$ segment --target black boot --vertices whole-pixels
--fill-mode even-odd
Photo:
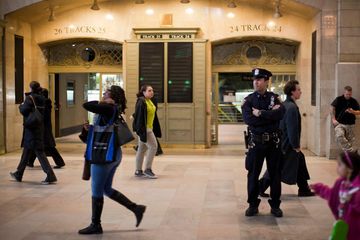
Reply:
[[[136,227],[138,227],[142,221],[143,215],[146,209],[146,206],[142,205],[138,205],[127,198],[126,196],[119,192],[115,190],[111,196],[108,197],[111,199],[115,201],[124,206],[130,210],[135,214],[136,218]]]
[[[87,227],[78,231],[79,234],[102,234],[103,232],[101,224],[101,215],[103,207],[103,201],[104,201],[103,197],[99,198],[92,197],[92,223]]]

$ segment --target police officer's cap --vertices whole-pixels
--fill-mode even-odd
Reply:
[[[269,71],[265,69],[260,68],[256,68],[252,70],[252,74],[254,79],[258,79],[263,78],[266,80],[268,80],[272,75],[273,74]]]

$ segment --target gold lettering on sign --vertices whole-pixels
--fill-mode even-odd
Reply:
[[[230,31],[231,33],[236,32],[252,32],[256,31],[267,32],[271,31],[274,32],[281,32],[282,30],[282,26],[275,25],[273,26],[268,26],[265,24],[246,24],[242,25],[238,25],[230,26]]]
[[[54,35],[69,34],[79,33],[94,34],[102,34],[106,33],[106,31],[105,27],[93,26],[86,26],[88,25],[82,26],[75,26],[71,25],[71,26],[59,28],[54,28]]]

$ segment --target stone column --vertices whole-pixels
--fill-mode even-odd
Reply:
[[[3,95],[4,87],[4,67],[3,69],[4,63],[4,56],[3,47],[4,43],[3,39],[5,26],[5,22],[2,20],[0,20],[0,154],[6,153],[5,152],[5,121],[4,123],[5,118],[5,114],[4,109],[5,109],[4,104],[4,93]]]
[[[338,51],[337,62],[335,66],[335,96],[343,94],[343,89],[347,84],[353,88],[353,97],[360,102],[360,50],[359,46],[360,38],[360,1],[356,0],[342,0],[338,2],[338,18],[337,25],[338,23],[337,34],[337,47]],[[360,128],[359,124],[360,120],[358,117],[355,131],[356,137],[355,147],[360,148]],[[328,157],[332,158],[336,157],[337,153],[336,149],[339,149],[336,144],[331,144]]]

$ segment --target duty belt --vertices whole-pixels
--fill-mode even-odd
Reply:
[[[250,136],[253,141],[257,142],[261,142],[263,143],[272,141],[277,142],[279,141],[280,136],[278,132],[270,132],[272,133],[264,132],[266,133],[258,134],[250,133]]]

